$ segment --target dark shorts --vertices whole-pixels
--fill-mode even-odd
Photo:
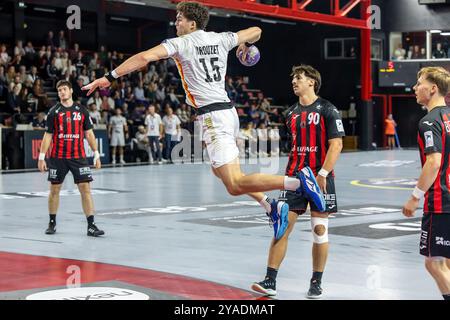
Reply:
[[[300,196],[295,193],[295,191],[283,190],[280,193],[278,200],[286,202],[289,206],[289,210],[294,212],[300,215],[304,213],[309,203],[311,211],[315,211],[320,212],[314,203],[309,201],[309,199],[303,196]],[[327,179],[327,194],[324,194],[325,198],[326,206],[325,212],[330,213],[335,213],[338,211],[336,194],[335,190],[334,177],[329,176]]]
[[[393,138],[396,136],[394,135],[386,135],[388,139],[389,138]]]
[[[424,214],[422,220],[422,229],[420,241],[420,254],[429,257],[444,257],[450,259],[450,213],[446,213],[442,214]]]
[[[65,159],[50,158],[48,161],[48,170],[49,168],[48,180],[53,184],[60,184],[64,182],[65,177],[69,171],[73,174],[74,182],[76,184],[83,182],[89,182],[93,181],[91,170],[88,163],[87,159]]]

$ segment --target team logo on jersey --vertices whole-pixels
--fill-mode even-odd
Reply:
[[[429,126],[433,126],[433,123],[432,123],[428,121],[424,121],[423,123],[428,125]]]
[[[320,105],[319,105],[315,107],[317,108],[315,109],[319,110],[323,107]]]
[[[344,129],[344,127],[342,121],[339,119],[337,119],[336,122],[336,126],[338,131],[341,132],[345,132]]]
[[[76,111],[77,110],[80,110],[80,107],[79,106],[75,106]]]
[[[432,131],[427,131],[424,133],[425,139],[425,148],[433,147],[434,146],[434,142],[433,135]]]

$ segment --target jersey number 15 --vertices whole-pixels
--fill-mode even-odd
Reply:
[[[221,75],[219,70],[219,66],[215,65],[215,61],[216,62],[220,59],[217,57],[214,57],[210,58],[210,64],[212,69],[214,73],[212,79],[211,77],[204,57],[198,60],[202,63],[205,73],[206,73],[206,77],[205,81],[209,83],[210,82],[216,81],[217,82],[221,81]]]

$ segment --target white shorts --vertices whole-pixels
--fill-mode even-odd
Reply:
[[[233,106],[233,108],[206,113],[197,117],[202,126],[202,139],[206,145],[210,161],[213,168],[217,168],[231,162],[239,156],[239,150],[237,146],[236,141],[239,131],[239,118],[236,110]]]
[[[120,147],[126,146],[125,145],[125,141],[124,134],[119,133],[115,133],[113,132],[111,136],[110,146],[115,147],[119,146]]]

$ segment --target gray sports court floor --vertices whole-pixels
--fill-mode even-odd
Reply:
[[[208,164],[183,164],[105,168],[95,172],[93,185],[97,225],[106,231],[104,238],[87,238],[86,233],[86,222],[81,210],[81,204],[70,173],[66,180],[57,220],[57,234],[50,236],[43,234],[48,222],[46,173],[0,174],[0,253],[3,257],[0,269],[0,299],[23,299],[31,293],[64,287],[60,280],[70,275],[65,266],[70,264],[81,265],[81,281],[84,286],[106,285],[144,291],[155,299],[196,299],[259,298],[258,294],[251,293],[250,286],[253,281],[260,281],[265,275],[267,253],[272,234],[265,215],[257,204],[247,197],[232,197],[212,174]],[[405,219],[400,212],[402,205],[408,197],[420,172],[420,164],[417,149],[346,153],[342,154],[335,169],[339,211],[330,221],[330,253],[323,280],[324,299],[442,299],[431,278],[426,272],[418,248],[421,211],[416,212],[416,218]],[[304,299],[311,273],[311,238],[309,216],[301,217],[290,239],[287,256],[279,272],[277,287],[279,299]],[[134,283],[116,275],[100,278],[96,276],[96,264],[103,266],[120,266],[136,271]],[[204,292],[200,285],[193,293],[185,288],[195,286],[195,282],[209,283],[216,289]],[[260,171],[257,165],[243,165],[244,171],[248,173]],[[152,271],[152,281],[138,283],[145,280],[145,271]],[[281,157],[279,173],[283,173],[287,160]],[[55,267],[52,273],[38,271],[50,265]],[[37,266],[30,260],[42,257],[42,261]]]

